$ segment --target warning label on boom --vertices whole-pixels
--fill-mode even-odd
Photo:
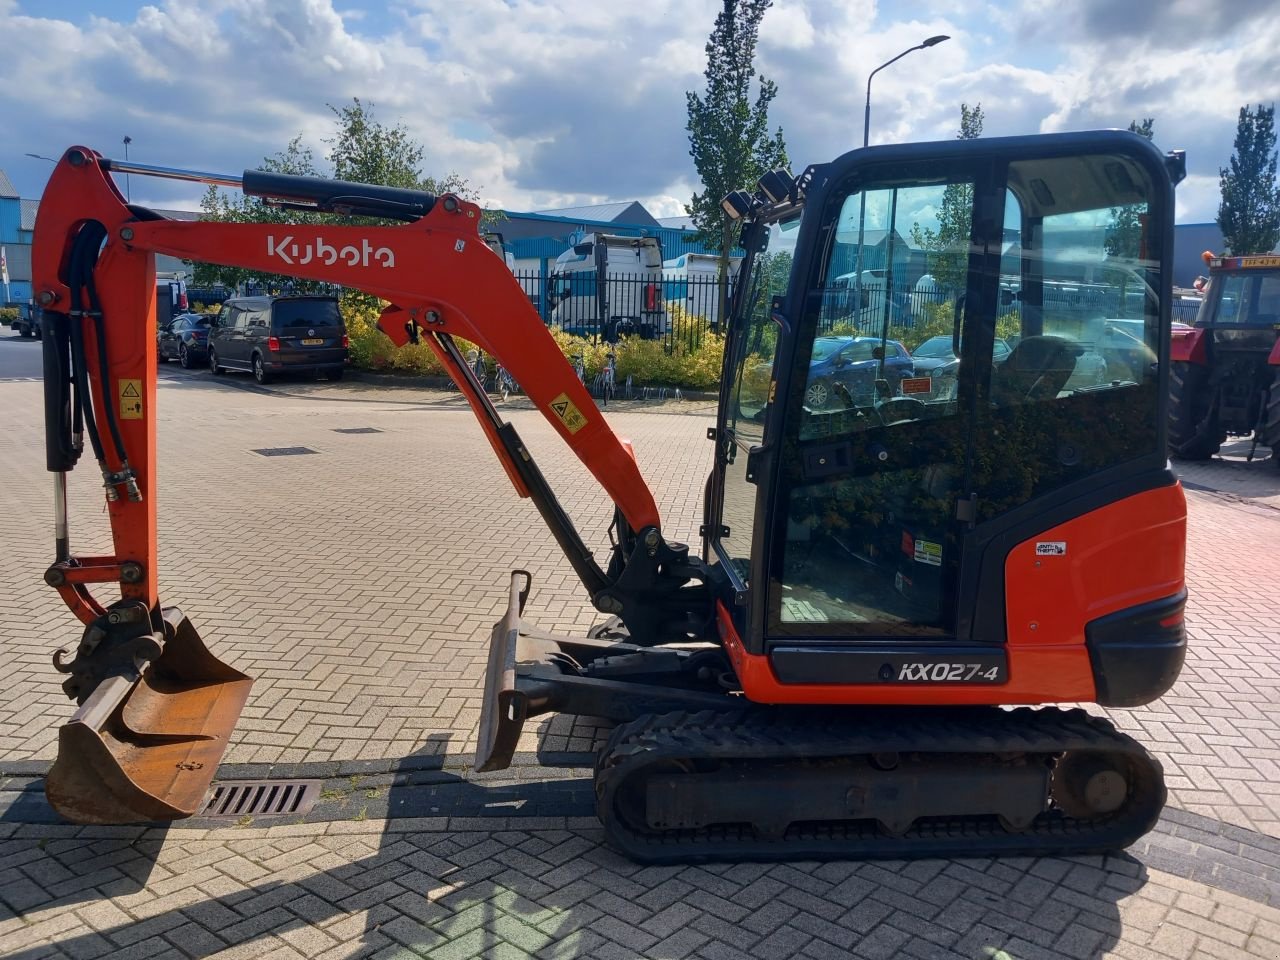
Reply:
[[[120,379],[118,383],[119,409],[121,419],[143,419],[143,412],[142,393],[141,389],[142,381],[138,379]]]
[[[580,431],[587,423],[587,419],[572,402],[564,392],[551,401],[550,406],[551,410],[560,420],[571,435]]]

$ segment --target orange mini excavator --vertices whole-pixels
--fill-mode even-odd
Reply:
[[[1177,678],[1184,657],[1185,498],[1165,458],[1174,186],[1186,165],[1131,133],[1112,131],[863,148],[794,176],[780,169],[724,199],[725,213],[742,221],[745,256],[733,295],[699,552],[667,539],[635,453],[615,436],[509,270],[480,235],[480,209],[454,196],[256,171],[233,177],[123,163],[74,146],[60,158],[40,205],[34,240],[34,290],[43,309],[48,470],[55,474],[56,556],[45,577],[85,626],[78,650],[54,655],[79,710],[62,728],[46,795],[67,819],[92,823],[183,818],[200,808],[252,681],[214,657],[179,610],[163,605],[157,589],[155,253],[287,274],[364,290],[387,301],[379,326],[395,343],[425,343],[452,373],[520,497],[531,497],[604,620],[584,637],[554,637],[520,621],[531,577],[513,573],[508,611],[492,633],[476,764],[485,771],[507,766],[526,718],[555,711],[617,721],[595,764],[597,808],[610,842],[637,861],[1077,853],[1122,848],[1152,827],[1166,798],[1160,765],[1137,743],[1085,710],[1029,707],[1079,701],[1126,707],[1159,698]],[[606,564],[593,557],[510,423],[504,422],[454,344],[461,336],[497,358],[616,504]],[[297,225],[176,222],[123,199],[112,173],[160,176],[233,186],[286,207],[340,215],[342,223]],[[76,557],[68,542],[65,483],[87,438],[101,471],[115,544],[112,556]],[[1137,213],[1132,250],[1114,240],[1117,209]],[[761,277],[784,267],[791,253],[786,293],[767,297]],[[94,598],[92,586],[119,587],[120,599]],[[913,360],[900,342],[925,340]]]

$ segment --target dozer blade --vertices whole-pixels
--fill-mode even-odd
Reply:
[[[475,770],[481,772],[506,769],[510,765],[528,710],[527,698],[516,688],[516,652],[519,641],[521,615],[531,587],[531,576],[526,570],[512,572],[507,612],[492,630],[478,734]]]
[[[253,680],[210,654],[191,622],[171,607],[164,612],[167,627],[173,630],[159,657],[150,664],[138,681],[114,676],[101,681],[59,733],[58,755],[45,781],[46,796],[53,808],[66,819],[83,824],[113,824],[180,819],[195,814],[202,804],[250,690]]]

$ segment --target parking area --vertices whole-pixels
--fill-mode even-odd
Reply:
[[[161,595],[184,610],[219,656],[258,679],[226,759],[225,778],[304,776],[324,780],[324,801],[306,822],[240,819],[156,828],[82,828],[51,822],[38,782],[56,752],[57,727],[72,711],[49,661],[55,647],[76,643],[80,628],[40,577],[52,554],[51,485],[44,469],[36,343],[0,334],[0,518],[5,534],[0,632],[0,957],[655,957],[969,957],[1280,958],[1280,555],[1280,469],[1233,443],[1213,462],[1182,466],[1190,509],[1188,663],[1177,686],[1161,702],[1111,716],[1158,754],[1170,784],[1170,805],[1156,830],[1128,853],[1109,857],[637,868],[600,844],[588,766],[598,727],[555,718],[528,726],[512,772],[479,778],[469,774],[490,627],[504,609],[509,569],[523,566],[535,578],[526,618],[550,630],[584,630],[597,618],[531,504],[518,500],[459,396],[382,380],[254,382],[165,366],[160,385]],[[633,443],[672,537],[696,543],[713,405],[616,403],[607,415]],[[611,505],[538,415],[517,398],[504,408],[590,543],[604,547]],[[72,543],[78,553],[103,551],[110,543],[92,463],[72,475]]]

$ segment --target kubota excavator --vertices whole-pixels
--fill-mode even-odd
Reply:
[[[45,577],[85,626],[78,650],[54,655],[79,710],[62,728],[46,795],[65,818],[86,823],[169,820],[194,814],[207,793],[252,681],[207,651],[191,622],[157,595],[155,253],[356,287],[386,301],[379,328],[396,343],[424,342],[452,373],[519,495],[532,498],[604,621],[585,637],[555,637],[521,621],[531,576],[513,573],[508,611],[492,632],[476,763],[482,771],[507,766],[525,720],[555,710],[618,722],[594,769],[598,811],[611,844],[637,861],[1077,853],[1122,848],[1153,826],[1166,796],[1159,762],[1103,718],[1049,704],[1137,705],[1160,697],[1177,678],[1184,655],[1185,500],[1164,456],[1174,187],[1186,164],[1129,132],[1102,132],[862,148],[794,177],[781,170],[724,199],[725,212],[742,221],[745,257],[733,298],[699,552],[667,539],[636,452],[615,436],[501,258],[482,240],[479,208],[454,196],[256,171],[233,177],[125,163],[73,146],[58,162],[39,209],[34,242],[35,291],[44,312],[47,463],[55,478],[56,556]],[[497,358],[617,505],[606,563],[597,561],[510,425],[501,419],[454,343],[461,336]],[[163,176],[234,187],[283,206],[346,217],[335,226],[172,221],[123,199],[112,173]],[[67,531],[66,476],[81,455],[84,434],[101,469],[115,545],[111,556],[76,556]],[[884,375],[900,339],[919,325],[953,344],[952,383]],[[922,305],[900,295],[850,302],[850,271],[876,270],[884,292],[910,291],[928,270],[947,299]],[[1141,250],[1124,260],[1105,254],[1106,228],[1121,207],[1139,212]],[[768,244],[794,244],[786,294],[761,294]],[[1121,351],[1096,334],[1110,315],[1132,318],[1136,291],[1144,306]],[[837,401],[810,408],[808,382],[820,374]],[[95,598],[94,584],[121,596]]]

